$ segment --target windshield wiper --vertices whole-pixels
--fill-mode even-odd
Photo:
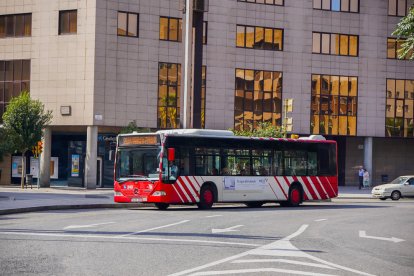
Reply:
[[[126,177],[124,178],[126,179],[122,179],[122,180],[120,179],[125,177],[121,177],[117,179],[118,183],[122,183],[127,181],[136,180],[142,180],[140,179],[148,180],[148,178],[146,176],[142,175],[130,175]]]

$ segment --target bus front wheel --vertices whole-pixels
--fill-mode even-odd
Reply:
[[[214,202],[214,192],[211,186],[203,186],[200,192],[200,201],[197,205],[199,209],[210,209],[212,206]]]
[[[155,203],[155,206],[160,210],[166,210],[169,206],[169,204],[165,203]]]

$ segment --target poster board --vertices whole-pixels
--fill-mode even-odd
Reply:
[[[50,178],[53,179],[58,179],[58,166],[59,158],[57,157],[51,157],[50,164]],[[33,176],[33,178],[38,178],[39,172],[39,160],[38,158],[30,157],[30,174],[34,175]]]
[[[22,157],[20,156],[12,156],[12,177],[22,177]]]
[[[80,155],[78,154],[72,154],[71,157],[71,177],[79,177],[79,173],[80,159]]]

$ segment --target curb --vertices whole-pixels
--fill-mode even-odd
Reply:
[[[21,213],[34,212],[45,211],[56,210],[60,210],[83,209],[90,209],[113,208],[131,208],[150,207],[154,204],[124,203],[107,203],[105,204],[88,204],[66,205],[59,205],[41,206],[29,207],[9,209],[0,210],[0,215],[4,215]]]

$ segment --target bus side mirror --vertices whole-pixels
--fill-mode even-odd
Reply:
[[[168,161],[174,161],[175,159],[175,148],[168,148]]]

